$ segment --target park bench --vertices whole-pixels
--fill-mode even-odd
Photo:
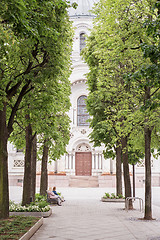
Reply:
[[[59,199],[57,195],[55,195],[55,197],[53,195],[51,196],[51,191],[49,191],[47,190],[46,192],[47,192],[47,202],[51,204],[58,204],[58,205],[61,205],[61,201],[60,198]],[[52,193],[52,194],[54,194]]]

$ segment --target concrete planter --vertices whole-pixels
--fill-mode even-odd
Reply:
[[[19,240],[29,240],[35,233],[43,224],[43,217],[36,223],[35,224],[35,225],[29,229],[29,231],[24,234]]]
[[[21,215],[28,216],[41,217],[45,217],[43,218],[48,217],[52,214],[52,209],[51,209],[47,212],[10,212],[9,214],[10,216],[14,215],[18,216]]]
[[[125,203],[125,199],[116,199],[104,198],[102,197],[101,201],[104,202],[121,202]]]

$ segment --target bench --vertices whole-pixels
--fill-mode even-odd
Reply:
[[[47,202],[51,204],[56,204],[61,205],[61,201],[59,197],[50,191],[47,190],[46,193],[47,191]]]

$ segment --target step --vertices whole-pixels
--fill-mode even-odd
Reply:
[[[83,188],[92,187],[99,187],[98,181],[98,177],[94,176],[70,176],[69,182],[69,186],[72,187],[85,187]]]

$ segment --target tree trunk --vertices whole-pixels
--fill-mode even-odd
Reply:
[[[32,141],[32,148],[31,163],[31,193],[32,201],[35,201],[36,185],[36,170],[37,154],[37,140],[36,135]]]
[[[121,145],[120,147],[118,143],[117,142],[116,153],[116,195],[119,196],[117,195],[122,194],[122,175],[121,164],[122,166],[121,157]]]
[[[135,197],[135,166],[136,165],[132,164],[133,170],[133,197]]]
[[[8,181],[8,158],[7,147],[8,133],[6,123],[6,104],[4,104],[3,110],[0,111],[0,219],[4,219],[8,218],[9,214],[9,198]]]
[[[148,118],[147,120],[147,117],[145,122],[146,126],[144,127],[145,143],[145,212],[144,219],[151,220],[152,218],[152,211],[151,194],[151,133],[152,131],[147,125]],[[146,105],[147,101],[151,98],[150,94],[150,90],[151,91],[149,86],[146,86],[145,89],[145,94],[144,105]]]
[[[40,189],[40,195],[46,195],[46,191],[48,187],[48,174],[47,167],[48,159],[48,155],[49,147],[47,145],[47,141],[45,138],[43,149],[42,163],[41,170],[41,174]]]
[[[151,141],[151,132],[152,132],[146,125],[145,130],[145,214],[144,219],[151,220],[152,218],[152,211],[151,194],[151,149],[150,151],[151,145],[150,147]]]
[[[32,129],[30,123],[26,128],[26,141],[25,158],[25,164],[24,175],[23,190],[23,194],[22,205],[25,205],[30,203],[31,199],[31,159],[32,143]],[[28,116],[27,114],[26,119],[29,119],[29,115]]]
[[[127,138],[128,137],[123,137],[121,141],[122,141],[122,151],[123,167],[124,180],[125,190],[125,198],[130,197],[131,197],[131,185],[129,171],[128,156]],[[129,201],[129,209],[133,209],[132,201]]]

